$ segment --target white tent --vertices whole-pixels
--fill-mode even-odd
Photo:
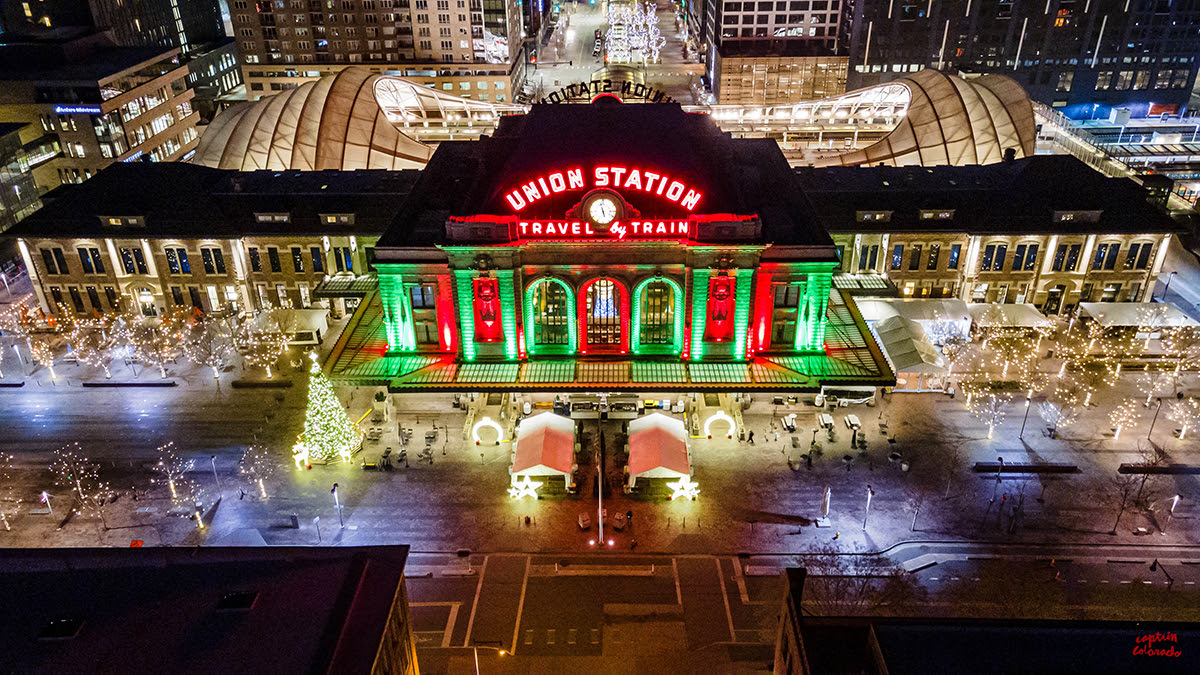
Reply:
[[[652,413],[629,423],[629,456],[627,468],[629,476],[629,487],[633,488],[638,478],[687,478],[691,476],[690,456],[684,422],[660,413]]]
[[[896,316],[920,323],[923,329],[930,330],[934,324],[950,324],[946,330],[938,330],[940,334],[956,333],[964,336],[968,335],[973,317],[968,310],[968,305],[962,300],[950,298],[937,299],[859,298],[855,301],[864,319],[869,323],[883,320]]]
[[[1149,327],[1154,329],[1188,327],[1194,327],[1200,324],[1169,303],[1115,302],[1079,303],[1083,316],[1092,318],[1105,327]]]
[[[514,485],[520,476],[563,476],[569,489],[574,466],[575,427],[572,420],[553,413],[546,412],[523,420],[518,427],[513,454],[513,464],[510,469],[511,479]]]
[[[900,316],[896,316],[877,322],[873,327],[880,343],[897,373],[921,373],[940,374],[945,372],[942,358],[934,346],[929,341],[919,323]]]
[[[1041,313],[1034,305],[1026,303],[1013,304],[1003,303],[976,303],[968,306],[971,319],[977,328],[1015,327],[1024,327],[1033,328],[1053,326],[1053,321]]]

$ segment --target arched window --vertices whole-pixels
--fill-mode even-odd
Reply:
[[[617,346],[621,344],[621,303],[616,284],[610,279],[600,279],[589,285],[586,296],[587,344],[594,346]]]
[[[660,345],[674,343],[675,314],[676,310],[673,289],[664,281],[651,281],[642,291],[640,301],[640,322],[639,345]]]
[[[537,284],[533,290],[532,309],[534,326],[533,341],[535,345],[569,345],[570,338],[571,311],[569,305],[569,293],[560,283],[546,282]]]

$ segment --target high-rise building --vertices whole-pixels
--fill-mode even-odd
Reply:
[[[717,103],[778,104],[835,96],[845,91],[847,64],[845,43],[842,37],[844,0],[776,0],[760,2],[731,2],[723,0],[704,0],[703,5],[693,5],[699,16],[689,10],[689,23],[707,60],[706,74]]]
[[[117,46],[142,46],[179,47],[185,55],[205,44],[219,40],[225,36],[218,0],[28,0],[20,2],[3,3],[2,16],[4,32],[33,37],[60,26],[91,26],[108,32]]]
[[[512,102],[514,84],[524,80],[524,60],[518,57],[523,46],[522,13],[518,2],[512,0],[232,0],[230,9],[249,99],[292,88],[357,63],[374,71],[404,76],[476,100]]]
[[[49,137],[42,146],[57,144],[61,152],[33,167],[33,176],[39,188],[47,191],[61,184],[81,182],[112,163],[120,161],[175,161],[194,149],[198,135],[195,127],[198,117],[190,105],[194,94],[187,86],[188,67],[181,62],[178,48],[144,47],[114,47],[101,35],[78,28],[59,31],[60,39],[0,42],[0,120],[30,125],[31,134]]]
[[[22,137],[22,129],[30,125],[19,123],[0,123],[0,233],[41,206],[40,194],[32,173],[32,166],[38,159],[39,144],[35,142],[27,146]],[[57,151],[57,144],[53,144],[53,151]]]
[[[1200,2],[1174,0],[1047,0],[1043,2],[1017,2],[1013,0],[898,0],[886,2],[871,0],[841,0],[848,4],[854,29],[849,40],[850,67],[848,87],[852,89],[885,82],[925,68],[972,73],[1001,73],[1020,82],[1033,99],[1062,109],[1072,117],[1104,115],[1110,107],[1130,107],[1135,115],[1183,112],[1195,80],[1200,47]]]

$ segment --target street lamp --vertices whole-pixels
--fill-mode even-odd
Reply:
[[[1168,277],[1161,300],[1166,301],[1169,290],[1170,284],[1174,277],[1177,273],[1177,271],[1173,271],[1169,273]]]
[[[996,475],[996,480],[994,487],[993,494],[989,503],[994,503],[995,497],[1001,482],[1001,475],[1004,463],[1003,457],[998,457],[998,462],[999,462]]]
[[[862,527],[863,530],[866,530],[870,507],[872,498],[875,493],[874,492],[870,485],[867,485],[867,496],[866,511],[864,515],[864,519]]]
[[[217,471],[215,461],[215,455],[212,455],[210,458],[211,463],[215,481],[219,492],[221,492],[222,488]]]
[[[1162,405],[1162,399],[1160,396],[1157,400],[1158,403],[1155,414],[1152,419],[1152,422],[1149,429],[1147,436],[1147,440],[1150,441],[1154,426],[1156,422],[1158,416],[1161,411]]]
[[[1031,397],[1032,389],[1025,399],[1025,412],[1023,422],[1019,436],[1020,439],[1023,439],[1023,433],[1025,429],[1027,423],[1029,412],[1031,405]]]
[[[342,506],[340,502],[338,490],[338,483],[334,483],[331,492],[333,496],[335,504],[335,509],[339,516],[340,527],[345,528],[342,512]]]
[[[1165,536],[1166,532],[1165,531],[1166,527],[1170,524],[1174,511],[1181,498],[1180,494],[1176,494],[1173,498],[1171,507],[1169,511],[1167,520],[1160,532],[1161,535]]]
[[[479,667],[478,652],[479,646],[473,645],[472,646],[474,657],[475,675],[479,675]],[[499,648],[484,646],[485,649],[491,649],[497,652],[502,657],[508,654],[506,650]]]
[[[1150,567],[1150,571],[1156,571],[1161,570],[1168,580],[1168,585],[1173,585],[1173,579],[1165,569],[1165,566],[1160,564],[1157,558],[1155,558]]]

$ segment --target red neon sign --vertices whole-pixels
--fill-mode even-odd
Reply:
[[[590,176],[590,184],[585,184],[583,169],[577,168],[551,172],[537,177],[506,193],[505,198],[514,211],[520,211],[529,205],[555,193],[594,188],[611,188],[638,191],[662,197],[692,212],[704,194],[671,176],[637,167],[632,168],[619,166],[595,166]]]
[[[607,232],[603,232],[591,223],[586,221],[521,221],[517,223],[519,237],[523,239],[544,239],[563,240],[609,238],[620,240],[641,239],[691,238],[691,222],[684,220],[661,221],[615,221],[608,226]]]

